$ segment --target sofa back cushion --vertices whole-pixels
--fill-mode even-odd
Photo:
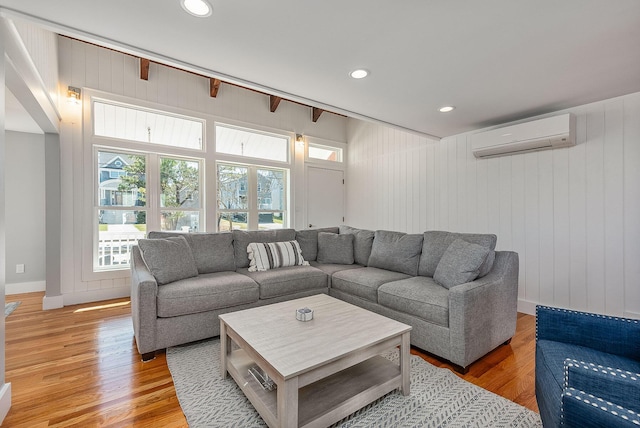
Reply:
[[[406,274],[416,276],[418,271],[418,265],[423,243],[423,234],[409,234],[397,232],[379,230],[375,232],[375,236],[370,257],[368,261],[368,266],[389,270]]]
[[[147,266],[159,285],[163,285],[180,280],[197,276],[198,270],[190,248],[184,236],[177,236],[164,239],[139,239],[138,244],[143,258]]]
[[[342,264],[349,265],[354,263],[354,234],[340,234],[321,232],[318,235],[318,255],[317,260],[319,263],[332,264]]]
[[[147,235],[151,239],[165,238],[175,236],[184,236],[192,251],[199,274],[203,274],[227,271],[235,271],[235,263],[233,241],[233,234],[229,232],[213,233],[193,233],[161,232],[153,231]]]
[[[296,233],[294,229],[278,229],[274,230],[267,230],[251,231],[233,230],[233,242],[235,262],[236,268],[244,268],[249,267],[249,260],[247,250],[250,243],[260,243],[271,242],[290,241],[295,240]]]
[[[354,234],[354,240],[353,244],[354,250],[354,259],[355,263],[365,266],[367,266],[372,250],[375,232],[370,230],[360,229],[344,225],[340,225],[339,230],[339,234]]]
[[[440,231],[428,231],[424,233],[424,238],[418,271],[419,275],[424,276],[433,277],[440,260],[453,241],[459,239],[489,248],[490,252],[485,263],[481,268],[479,277],[486,275],[491,269],[495,257],[495,253],[491,254],[495,249],[497,240],[497,236],[493,234],[481,234],[459,233]]]
[[[318,252],[318,236],[319,232],[335,233],[335,234],[339,233],[339,227],[327,227],[329,228],[309,229],[296,231],[296,236],[295,238],[298,242],[301,248],[303,257],[307,261],[316,261]]]

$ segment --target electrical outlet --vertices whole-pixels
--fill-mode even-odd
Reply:
[[[25,273],[25,265],[23,264],[17,264],[16,267],[16,273],[18,274]]]

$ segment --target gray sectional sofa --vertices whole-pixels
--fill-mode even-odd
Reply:
[[[230,233],[189,233],[152,232],[132,250],[131,269],[131,294],[132,316],[137,347],[144,360],[152,359],[156,350],[219,335],[219,314],[320,293],[324,293],[411,325],[411,344],[454,364],[459,371],[465,371],[471,363],[510,339],[515,332],[517,310],[518,254],[510,251],[495,251],[496,236],[432,231],[419,234],[367,230],[341,226],[332,228],[296,231],[292,229],[261,231],[234,231]],[[296,258],[296,265],[263,270],[250,265],[256,254],[246,252],[250,243],[293,242],[286,248],[299,248],[302,258]]]

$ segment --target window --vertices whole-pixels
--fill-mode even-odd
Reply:
[[[244,157],[257,158],[264,160],[283,162],[288,162],[289,146],[289,138],[284,136],[224,125],[217,124],[216,127],[216,152],[221,153]]]
[[[135,106],[129,106],[117,103],[97,100],[93,102],[94,135],[98,136],[184,148],[203,150],[204,121],[198,119],[173,115],[166,112],[155,111]]]
[[[145,237],[147,212],[146,195],[146,169],[147,161],[145,156],[123,152],[101,150],[97,152],[98,190],[98,199],[96,216],[98,221],[97,230],[96,255],[94,269],[106,269],[119,268],[128,266],[131,246],[139,239]]]
[[[217,231],[227,231],[235,229],[247,230],[283,228],[288,226],[287,211],[287,181],[288,171],[284,169],[266,168],[256,166],[219,163],[217,167],[217,180],[218,184],[217,199],[218,210]]]
[[[203,177],[203,158],[191,157],[194,149],[203,150],[204,120],[103,100],[93,100],[92,125],[87,132],[88,140],[92,146],[94,180],[87,181],[87,186],[91,186],[94,200],[91,227],[93,232],[86,235],[93,238],[84,245],[91,245],[93,257],[91,263],[86,262],[87,272],[97,272],[123,270],[129,268],[131,247],[150,230],[158,230],[186,232],[204,230]],[[162,145],[161,150],[157,152],[154,145]]]
[[[337,162],[342,162],[342,149],[338,148],[320,145],[319,144],[309,143],[308,146],[308,158],[310,159],[326,161]]]
[[[193,160],[176,159],[167,157],[160,157],[160,184],[161,230],[170,231],[198,231],[200,220],[200,162]]]

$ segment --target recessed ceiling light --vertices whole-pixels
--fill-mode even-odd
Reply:
[[[192,15],[199,17],[205,17],[210,16],[212,12],[212,8],[210,4],[205,0],[180,0],[182,6],[185,11]]]
[[[443,113],[449,112],[455,109],[455,107],[453,106],[444,106],[440,108],[439,107],[439,111]]]
[[[361,79],[367,76],[368,76],[369,72],[367,70],[363,69],[359,69],[352,71],[350,74],[351,77],[355,79]]]

